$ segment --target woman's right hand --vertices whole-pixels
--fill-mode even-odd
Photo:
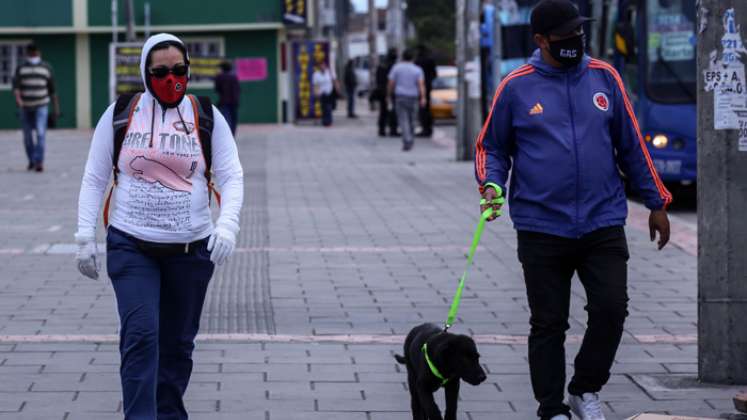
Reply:
[[[99,269],[96,257],[97,249],[95,237],[81,238],[76,235],[76,241],[78,245],[78,250],[76,254],[76,260],[78,269],[82,275],[91,279],[97,280],[99,276]]]

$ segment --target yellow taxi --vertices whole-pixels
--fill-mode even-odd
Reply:
[[[452,119],[456,118],[457,89],[458,84],[457,79],[457,71],[456,67],[450,66],[437,66],[437,77],[433,82],[431,96],[431,112],[434,119]]]

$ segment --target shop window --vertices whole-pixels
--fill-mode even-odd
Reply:
[[[12,83],[16,67],[22,63],[25,55],[25,47],[32,42],[28,41],[0,41],[0,89],[9,89],[12,87]]]
[[[220,37],[198,38],[193,38],[185,37],[183,41],[192,60],[190,86],[195,87],[212,88],[213,84],[213,79],[218,70],[218,65],[225,56],[224,38]]]

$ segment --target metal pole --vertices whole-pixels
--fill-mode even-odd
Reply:
[[[747,288],[745,284],[747,269],[747,223],[743,220],[747,210],[747,190],[744,186],[747,173],[747,96],[745,91],[744,68],[739,51],[744,48],[740,29],[747,28],[747,3],[736,0],[700,0],[696,22],[698,29],[697,51],[698,99],[697,173],[698,231],[698,342],[699,378],[706,382],[747,384],[747,321]]]
[[[148,39],[150,36],[151,28],[150,30],[151,22],[151,13],[150,2],[145,2],[144,7],[144,33],[145,39]]]
[[[468,0],[466,14],[467,24],[465,29],[467,29],[466,38],[466,61],[467,97],[468,101],[466,125],[466,145],[464,160],[472,160],[474,157],[474,145],[479,133],[483,121],[482,114],[482,97],[480,53],[480,16],[482,5],[482,0]]]
[[[118,33],[117,29],[118,21],[118,0],[111,0],[111,13],[112,35],[112,43],[116,44],[118,41]]]
[[[321,26],[321,11],[320,0],[313,0],[314,18],[313,22],[312,35],[313,39],[317,40],[321,38],[322,29]]]
[[[603,10],[604,9],[603,4],[606,0],[593,0],[591,3],[593,21],[591,23],[591,33],[590,37],[591,53],[594,57],[602,57],[604,46],[600,44],[600,40],[605,38],[601,32],[602,25],[604,21]]]
[[[376,83],[376,69],[378,62],[378,10],[376,7],[374,0],[368,0],[368,35],[369,57],[369,66],[370,77],[369,79],[371,87]]]
[[[467,0],[455,0],[456,22],[456,42],[455,57],[458,83],[457,88],[457,104],[456,108],[457,117],[456,138],[457,142],[456,153],[456,161],[466,160],[465,142],[466,132],[465,134],[467,105],[465,71],[465,56],[464,52],[466,43],[465,36],[465,18],[466,4]]]
[[[494,18],[493,39],[493,45],[491,53],[492,67],[492,74],[493,86],[487,87],[494,92],[501,80],[502,76],[501,71],[503,50],[502,41],[502,24],[501,20],[502,0],[493,0],[493,4],[495,8]],[[492,98],[493,92],[490,92],[489,98],[492,104]]]
[[[135,26],[134,7],[133,0],[127,0],[126,7],[127,29],[126,39],[128,42],[132,42],[136,40],[136,38],[134,26]]]

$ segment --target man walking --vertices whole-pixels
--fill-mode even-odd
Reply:
[[[33,43],[26,47],[26,59],[24,63],[17,67],[13,81],[13,90],[21,121],[24,143],[28,161],[27,169],[43,172],[45,142],[49,113],[50,98],[53,104],[53,116],[55,120],[59,115],[59,103],[55,91],[54,81],[51,68],[48,63],[42,61],[40,51]],[[32,135],[36,130],[36,142]]]
[[[390,49],[385,58],[381,60],[376,69],[376,87],[374,97],[379,103],[378,132],[380,137],[386,136],[386,128],[389,127],[389,134],[393,137],[397,136],[397,121],[396,117],[392,115],[393,111],[393,103],[390,107],[390,96],[388,92],[388,76],[397,59],[397,55],[396,50]]]
[[[414,142],[414,119],[417,114],[419,107],[425,106],[425,95],[424,74],[422,69],[413,63],[413,52],[407,49],[403,54],[403,58],[402,62],[396,64],[389,73],[389,82],[388,91],[390,96],[394,95],[395,99],[395,106],[403,139],[403,150],[408,151],[412,149]]]
[[[571,411],[584,420],[604,420],[598,393],[606,383],[620,342],[627,313],[627,260],[629,255],[624,228],[628,205],[618,166],[651,211],[649,221],[651,241],[659,233],[658,249],[662,249],[669,240],[670,229],[666,209],[672,198],[661,181],[649,157],[621,77],[608,63],[585,56],[582,24],[587,21],[569,0],[542,0],[531,13],[531,26],[538,49],[527,64],[508,75],[498,87],[491,110],[476,144],[476,175],[484,200],[482,211],[491,206],[498,211],[510,169],[510,215],[518,234],[518,256],[523,268],[530,310],[529,365],[534,394],[539,403],[538,415],[544,420],[569,420]],[[575,371],[568,386],[569,400],[564,404],[565,368],[564,339],[568,324],[571,282],[575,271],[586,291],[588,320],[586,333],[575,361]]]
[[[358,117],[355,113],[355,105],[357,85],[357,78],[355,71],[354,60],[349,59],[344,69],[344,81],[346,93],[348,118],[354,119]]]
[[[235,136],[238,118],[238,112],[240,92],[240,84],[237,77],[232,71],[232,65],[230,61],[224,61],[221,65],[221,73],[216,76],[214,84],[219,100],[217,106],[222,115],[224,116],[232,132]]]
[[[437,77],[437,67],[430,51],[426,46],[421,44],[417,48],[418,53],[415,64],[421,68],[424,72],[425,94],[425,105],[421,106],[419,113],[421,129],[417,136],[420,137],[431,137],[433,133],[433,117],[431,111],[431,95],[433,82]]]

